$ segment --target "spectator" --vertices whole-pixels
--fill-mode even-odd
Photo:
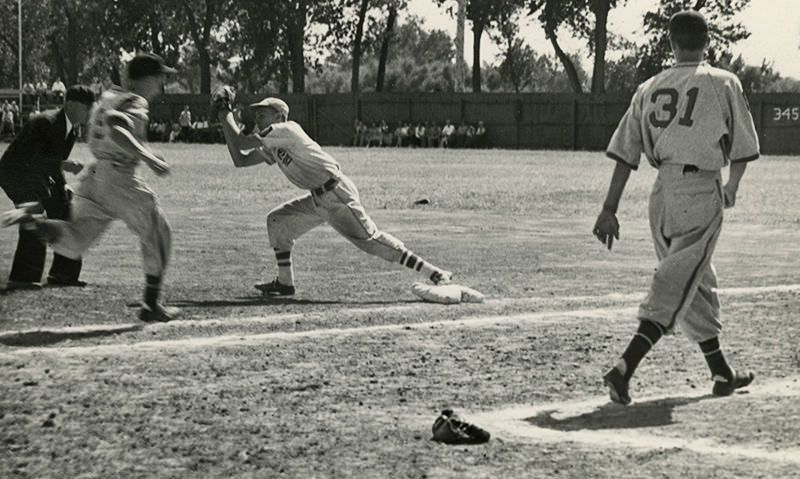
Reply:
[[[445,147],[452,148],[454,140],[455,134],[455,127],[450,120],[446,120],[444,127],[442,129],[442,133],[440,145],[443,149]]]
[[[462,121],[455,131],[455,137],[454,146],[457,148],[463,148],[465,145],[467,127],[466,123],[462,120]]]
[[[192,120],[191,113],[189,105],[185,105],[181,113],[180,112],[178,123],[180,127],[180,140],[184,142],[189,142],[191,134],[192,124]]]
[[[55,102],[60,105],[63,102],[65,93],[66,93],[66,87],[65,85],[58,76],[56,80],[52,85],[51,90],[53,94]]]
[[[426,143],[425,139],[426,132],[425,125],[421,122],[419,122],[414,130],[414,146],[419,147],[425,147]]]
[[[105,76],[101,84],[102,88],[102,91],[105,91],[111,89],[114,85],[110,77],[109,75]]]
[[[362,143],[361,138],[362,131],[361,128],[362,124],[360,120],[356,119],[354,122],[353,133],[353,137],[351,145],[354,146],[361,146]]]
[[[409,122],[404,122],[403,131],[402,145],[408,147],[413,145],[414,139],[415,129],[413,125]]]
[[[30,104],[36,103],[36,90],[34,85],[30,82],[26,82],[23,86],[22,90],[23,96],[23,102]]]
[[[371,126],[367,128],[366,136],[365,140],[365,144],[368,148],[374,144],[377,146],[382,146],[382,134],[380,126],[376,121]]]
[[[427,137],[427,147],[438,147],[439,145],[441,134],[442,129],[436,122],[432,122],[426,131]]]
[[[15,124],[18,123],[21,117],[21,111],[15,100],[12,100],[10,107],[11,110],[13,115],[13,120]]]
[[[6,99],[3,104],[0,108],[0,138],[4,138],[3,137],[7,131],[11,133],[12,138],[15,134],[14,116],[9,103]]]
[[[383,119],[380,123],[380,127],[382,142],[382,146],[392,146],[393,140],[392,133],[387,123]]]
[[[465,137],[465,147],[470,148],[475,148],[475,136],[476,130],[475,126],[471,125],[467,125]]]
[[[40,102],[43,100],[47,101],[48,89],[47,84],[41,79],[37,81],[35,86],[36,90],[37,97],[37,101]]]
[[[181,128],[179,124],[177,123],[173,123],[172,126],[168,139],[169,143],[173,143],[178,141],[180,137],[181,132]]]
[[[476,148],[487,148],[486,128],[483,121],[479,121],[475,133],[475,144]]]
[[[393,136],[393,146],[398,147],[402,146],[403,128],[403,123],[399,121],[398,121],[397,125],[395,128]]]

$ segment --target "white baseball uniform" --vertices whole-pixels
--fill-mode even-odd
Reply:
[[[639,318],[657,322],[670,331],[678,322],[691,340],[701,342],[719,335],[721,328],[716,274],[711,261],[723,220],[723,195],[720,169],[732,162],[744,162],[757,159],[759,155],[758,139],[750,112],[738,78],[731,73],[695,61],[677,64],[640,85],[608,146],[607,156],[637,169],[642,152],[659,172],[650,197],[649,212],[651,231],[659,263],[648,295],[639,310]]]
[[[143,141],[147,129],[149,109],[148,103],[142,96],[117,88],[113,88],[104,92],[91,111],[88,134],[88,145],[96,160],[86,168],[79,178],[72,205],[72,214],[69,221],[47,221],[58,229],[58,238],[51,244],[58,253],[71,258],[78,258],[100,237],[113,219],[120,219],[140,238],[145,274],[161,277],[169,261],[171,246],[171,229],[157,201],[155,193],[135,174],[140,159],[130,155],[111,139],[112,128],[109,123],[112,118],[120,120],[139,141]]]

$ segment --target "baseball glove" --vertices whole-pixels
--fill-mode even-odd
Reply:
[[[221,112],[233,112],[233,105],[235,98],[235,93],[232,87],[225,85],[216,88],[211,97],[211,109],[214,116]]]
[[[437,418],[432,426],[433,440],[449,444],[481,444],[489,441],[490,437],[489,432],[475,425],[465,422],[451,409],[445,409]]]

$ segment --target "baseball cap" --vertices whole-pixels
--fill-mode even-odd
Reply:
[[[65,94],[65,101],[72,101],[81,103],[85,105],[91,105],[95,100],[95,95],[93,91],[88,87],[81,85],[73,85],[68,88]]]
[[[250,105],[251,108],[262,107],[269,107],[274,109],[284,114],[287,118],[289,113],[289,108],[287,104],[282,100],[278,98],[272,97],[268,97],[256,103]]]
[[[687,10],[676,13],[670,18],[669,27],[669,35],[699,35],[708,33],[708,25],[703,15],[699,12],[695,10]]]
[[[176,70],[165,65],[163,59],[158,55],[147,53],[138,54],[128,63],[128,77],[135,80],[149,76],[176,73]]]

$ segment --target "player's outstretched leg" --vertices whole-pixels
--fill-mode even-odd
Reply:
[[[403,249],[402,253],[399,260],[400,264],[405,266],[420,273],[435,284],[446,284],[452,282],[452,272],[442,269],[425,260],[407,249]]]
[[[604,384],[608,387],[611,400],[617,403],[627,405],[632,401],[629,392],[629,382],[639,363],[665,333],[663,326],[653,321],[642,319],[634,336],[616,365],[603,376]]]
[[[710,370],[714,384],[712,390],[713,396],[727,396],[732,395],[735,390],[746,387],[753,381],[755,376],[752,371],[741,372],[733,370],[728,364],[723,354],[718,337],[715,337],[699,343],[700,348],[703,353]]]

